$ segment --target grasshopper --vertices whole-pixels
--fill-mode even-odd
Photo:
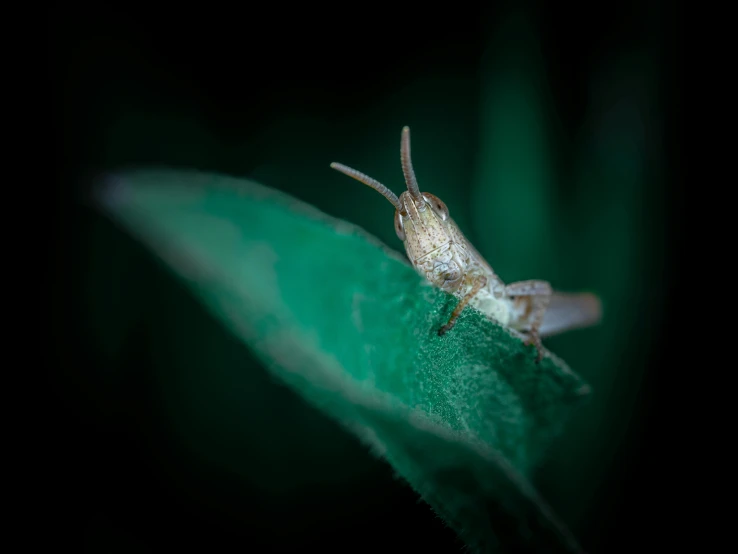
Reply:
[[[405,126],[401,136],[401,164],[407,188],[399,197],[378,181],[358,171],[339,163],[332,163],[331,167],[375,189],[395,206],[394,226],[397,236],[402,241],[412,266],[431,283],[459,299],[447,323],[438,330],[438,335],[442,336],[453,328],[465,307],[471,305],[499,324],[515,332],[527,346],[534,345],[537,351],[536,362],[542,359],[544,350],[541,339],[567,330],[595,325],[601,319],[601,304],[598,297],[590,293],[566,293],[554,291],[548,281],[530,280],[506,284],[495,273],[492,268],[467,239],[449,215],[449,210],[441,199],[430,193],[420,192],[411,160],[409,127]]]

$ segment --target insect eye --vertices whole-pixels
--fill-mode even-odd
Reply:
[[[449,216],[449,212],[447,207],[444,202],[434,195],[427,193],[422,193],[426,201],[431,207],[436,214],[440,216],[442,220],[446,220]]]
[[[400,214],[396,209],[394,224],[396,233],[399,239],[404,242],[405,240],[405,234],[402,220],[402,216]]]

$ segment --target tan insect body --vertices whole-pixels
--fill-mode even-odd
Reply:
[[[592,325],[601,319],[601,306],[598,297],[588,293],[570,294],[552,291],[548,282],[536,280],[518,282],[507,285],[495,274],[491,267],[466,238],[452,219],[445,204],[435,195],[420,192],[411,162],[409,127],[402,130],[401,149],[401,161],[407,189],[398,197],[382,184],[364,174],[341,164],[333,163],[331,167],[373,188],[385,196],[395,207],[395,231],[403,242],[408,258],[415,269],[434,285],[456,296],[460,300],[447,323],[437,332],[440,336],[452,329],[464,308],[471,305],[501,325],[523,334],[526,342],[536,346],[539,361],[543,354],[541,336],[549,336],[570,329]]]

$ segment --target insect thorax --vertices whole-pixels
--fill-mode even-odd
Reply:
[[[467,295],[473,287],[475,275],[484,275],[487,279],[487,285],[475,295],[470,304],[477,309],[504,325],[508,324],[511,315],[510,302],[502,293],[504,286],[497,276],[487,270],[483,265],[479,264],[471,253],[461,244],[451,241],[416,260],[411,260],[417,271],[433,284],[461,299]]]
[[[442,288],[448,292],[456,292],[462,284],[467,267],[468,255],[460,246],[451,241],[417,259],[411,261],[418,272],[433,284]]]

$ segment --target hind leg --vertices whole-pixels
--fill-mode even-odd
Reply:
[[[508,284],[505,290],[507,295],[511,297],[526,297],[530,298],[532,305],[530,330],[528,332],[528,338],[525,344],[532,344],[536,347],[538,355],[536,361],[541,361],[543,354],[543,348],[539,334],[539,330],[541,325],[552,294],[552,289],[549,283],[545,281],[535,280],[529,280]]]

